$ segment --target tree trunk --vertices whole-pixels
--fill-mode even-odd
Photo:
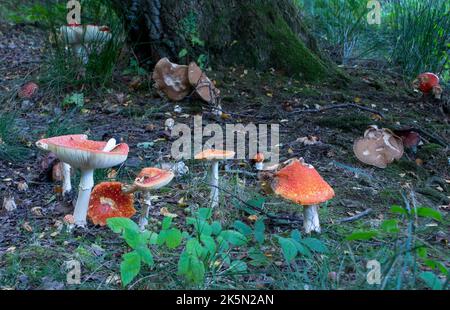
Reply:
[[[167,57],[174,62],[185,63],[194,60],[216,64],[241,65],[262,69],[275,68],[288,74],[302,77],[306,80],[318,80],[326,78],[343,78],[344,74],[325,56],[320,53],[315,41],[302,21],[301,14],[291,0],[221,0],[112,0],[117,12],[123,15],[127,25],[130,40],[135,43],[135,50],[138,56],[155,62],[162,57]]]

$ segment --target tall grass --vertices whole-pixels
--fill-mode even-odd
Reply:
[[[402,66],[405,73],[413,75],[425,71],[432,71],[438,73],[442,73],[448,64],[450,53],[450,2],[446,0],[397,0],[392,2],[386,7],[389,11],[387,15],[387,21],[389,26],[388,33],[391,37],[391,45],[390,56],[392,61]]]
[[[25,159],[28,154],[28,149],[20,144],[19,140],[19,131],[17,127],[14,115],[10,114],[0,114],[0,160],[14,162],[19,161]]]

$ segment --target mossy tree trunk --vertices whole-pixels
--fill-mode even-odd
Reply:
[[[291,0],[223,0],[113,0],[114,7],[124,16],[130,32],[130,40],[136,43],[135,48],[137,55],[155,62],[162,57],[168,57],[173,61],[181,63],[200,58],[214,64],[244,65],[264,69],[272,67],[283,71],[287,74],[299,76],[307,80],[318,80],[326,78],[342,78],[343,74],[328,58],[320,53],[315,41],[302,21],[301,14]]]

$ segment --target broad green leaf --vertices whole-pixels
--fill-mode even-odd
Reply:
[[[241,246],[246,244],[247,243],[247,239],[244,235],[237,231],[231,230],[226,230],[221,232],[220,236],[222,236],[224,240],[225,240],[236,246]]]
[[[221,222],[215,221],[211,224],[212,234],[214,235],[218,235],[222,231],[222,227],[220,223]]]
[[[149,249],[145,246],[141,246],[136,249],[136,251],[140,256],[141,260],[145,263],[151,266],[154,264],[153,257]]]
[[[182,238],[182,234],[180,230],[175,228],[173,228],[168,230],[167,230],[166,234],[165,241],[166,244],[169,249],[173,249],[177,247],[181,244]]]
[[[395,213],[404,215],[408,215],[408,213],[406,209],[398,205],[392,205],[390,209],[391,214],[392,213]]]
[[[189,267],[190,262],[190,258],[189,254],[185,251],[180,255],[180,258],[178,262],[178,272],[180,275],[185,274],[187,274]]]
[[[417,249],[417,254],[420,258],[425,259],[427,256],[427,248],[424,246],[425,247],[421,247]]]
[[[259,198],[252,199],[247,201],[246,203],[252,206],[257,209],[262,209],[263,206],[265,202],[265,199],[263,197],[259,197]]]
[[[198,211],[198,217],[204,220],[211,218],[212,214],[212,209],[210,208],[200,208]]]
[[[438,221],[442,221],[442,216],[440,212],[431,208],[423,207],[419,207],[417,210],[417,215],[421,217],[430,218]]]
[[[199,258],[195,256],[191,256],[190,259],[190,269],[188,273],[189,275],[190,280],[191,280],[195,283],[199,283],[203,281],[205,273],[205,267],[203,263]]]
[[[431,272],[421,272],[423,273],[419,274],[419,278],[421,279],[425,282],[428,287],[434,290],[441,290],[443,289],[443,285],[439,278],[433,273]]]
[[[394,219],[390,219],[392,220],[386,220],[382,222],[381,226],[380,226],[382,230],[388,233],[397,233],[401,230],[398,227],[398,220]]]
[[[314,238],[309,237],[301,240],[301,244],[302,243],[307,246],[307,247],[313,251],[320,253],[328,253],[328,250],[326,246],[321,240]]]
[[[265,239],[265,225],[263,220],[261,219],[255,223],[254,232],[255,239],[259,244],[263,244]]]
[[[169,229],[172,223],[172,217],[165,217],[162,222],[162,230],[166,230]]]
[[[128,285],[138,274],[140,270],[141,266],[141,260],[140,256],[136,251],[132,251],[132,252],[127,253],[122,256],[123,260],[120,265],[122,284],[124,286]]]
[[[305,257],[310,257],[312,256],[312,252],[308,249],[308,247],[304,245],[300,242],[292,238],[290,239],[293,241],[297,248],[298,252],[302,255],[307,256]]]
[[[196,238],[189,239],[186,245],[186,250],[188,254],[197,256],[199,257],[203,255],[204,249],[203,247]]]
[[[106,220],[108,226],[113,232],[118,233],[122,233],[123,229],[127,229],[132,231],[139,232],[139,227],[135,222],[128,218],[125,218],[117,217],[115,218],[110,218]]]
[[[296,246],[294,242],[289,238],[278,237],[278,239],[280,246],[281,246],[284,257],[287,262],[291,262],[297,255],[298,251]]]
[[[373,230],[371,231],[363,231],[355,232],[345,238],[349,241],[362,240],[369,240],[377,236],[378,234],[378,232]]]
[[[268,258],[266,257],[262,251],[253,247],[248,250],[248,255],[251,260],[249,263],[250,264],[254,266],[258,266],[267,265],[269,262]]]
[[[138,247],[142,244],[146,242],[145,241],[139,232],[133,231],[134,230],[125,229],[123,233],[123,235],[124,239],[129,246],[134,249]]]
[[[200,238],[201,241],[205,246],[208,250],[210,254],[214,254],[216,251],[216,244],[214,240],[215,239],[210,236],[206,235],[201,235]]]
[[[251,234],[252,234],[252,228],[243,222],[238,220],[237,219],[234,223],[234,228],[240,232],[244,235],[247,236]]]
[[[299,242],[300,242],[302,238],[301,233],[299,230],[296,229],[292,231],[291,234],[291,238]]]

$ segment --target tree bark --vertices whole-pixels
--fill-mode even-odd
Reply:
[[[186,63],[199,57],[213,64],[240,65],[262,69],[275,68],[288,74],[298,76],[308,80],[318,80],[326,78],[334,78],[345,79],[345,75],[325,56],[320,52],[314,39],[310,34],[302,19],[301,14],[291,0],[125,0],[111,0],[116,11],[123,16],[129,32],[129,38],[135,45],[135,51],[141,60],[146,59],[153,63],[163,57],[181,63]]]

